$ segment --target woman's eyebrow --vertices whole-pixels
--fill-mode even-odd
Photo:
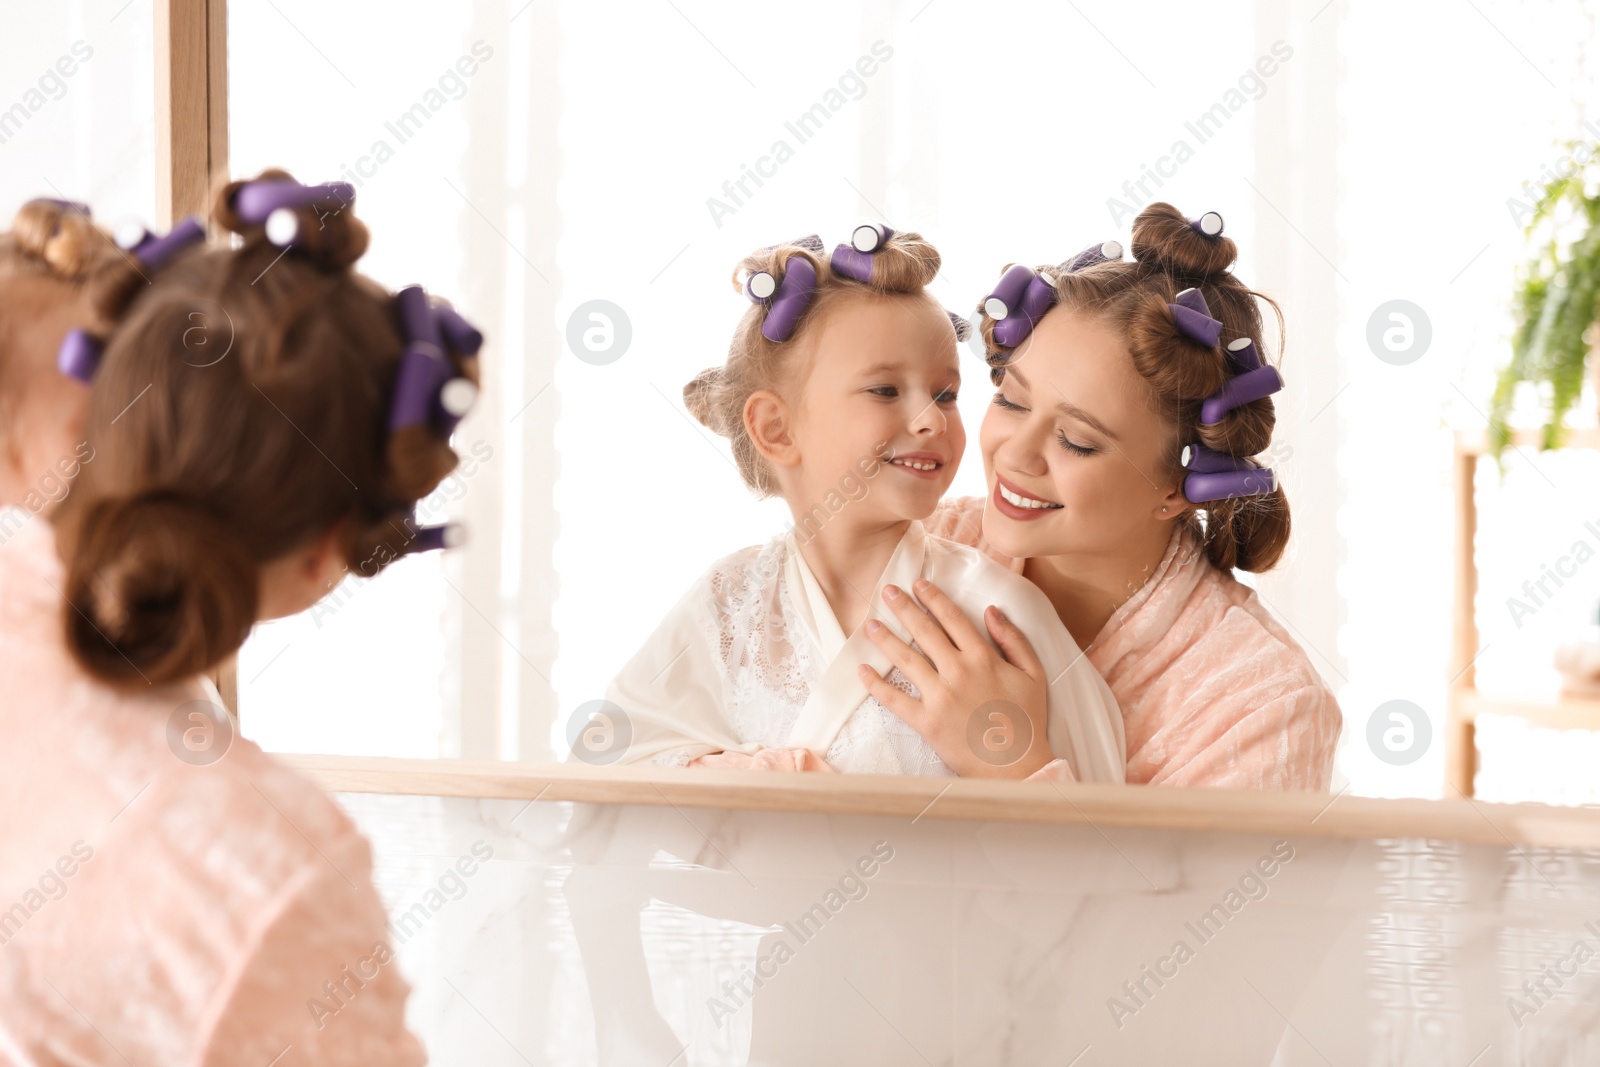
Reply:
[[[1062,401],[1056,405],[1056,410],[1070,417],[1078,420],[1088,425],[1113,441],[1120,440],[1117,434],[1087,412],[1068,402]]]
[[[1069,417],[1081,421],[1114,441],[1120,440],[1118,435],[1089,413],[1063,399],[1056,406],[1057,411]],[[1031,389],[1031,385],[1024,376],[1017,372],[1015,366],[1005,366],[1005,373],[1017,379],[1023,387]]]

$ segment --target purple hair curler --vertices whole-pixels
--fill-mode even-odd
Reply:
[[[835,247],[830,259],[830,267],[836,273],[863,283],[871,284],[875,253],[860,251],[850,245],[841,243]]]
[[[423,344],[429,346],[431,352],[442,356],[443,339],[438,320],[425,290],[419,284],[402,288],[394,297],[401,323],[402,333],[409,345]]]
[[[871,284],[873,267],[876,253],[881,250],[894,235],[895,231],[884,223],[864,223],[853,230],[850,243],[836,246],[830,259],[830,267],[835,272],[866,284]]]
[[[1185,478],[1183,488],[1185,498],[1193,504],[1224,499],[1261,495],[1273,492],[1277,488],[1276,473],[1270,468],[1252,467],[1246,470],[1198,473],[1191,474]]]
[[[58,350],[57,367],[62,374],[75,379],[86,385],[90,384],[98,368],[103,352],[103,343],[84,329],[74,329],[66,334]]]
[[[139,247],[136,257],[144,267],[152,271],[159,270],[176,254],[191,244],[204,242],[206,236],[204,226],[197,217],[192,215],[184,218],[165,236],[146,240]]]
[[[1199,218],[1189,220],[1189,224],[1192,229],[1206,237],[1216,237],[1222,234],[1224,227],[1223,217],[1215,211],[1204,212]]]
[[[465,377],[450,377],[438,390],[433,413],[435,423],[448,438],[478,399],[479,390],[475,383]]]
[[[1186,307],[1208,318],[1212,317],[1208,305],[1199,289],[1192,287],[1180,291],[1174,298],[1173,302]]]
[[[475,357],[481,349],[484,338],[482,332],[475,327],[450,305],[441,303],[435,309],[436,316],[445,339],[452,350],[463,357]]]
[[[354,201],[354,186],[346,182],[332,182],[309,186],[290,180],[267,180],[247,183],[236,189],[233,198],[233,209],[246,222],[264,225],[267,237],[275,246],[288,247],[298,235],[299,220],[294,211],[297,207],[337,203],[340,210]]]
[[[142,223],[132,218],[118,224],[113,235],[113,242],[121,249],[137,258],[157,239]]]
[[[777,343],[785,342],[792,336],[801,316],[808,305],[816,287],[816,272],[810,260],[801,256],[792,256],[787,259],[783,278],[778,284],[770,300],[760,333],[768,340]]]
[[[390,406],[389,429],[391,433],[414,426],[430,424],[442,389],[451,376],[451,371],[442,358],[430,351],[426,345],[413,343],[407,346],[401,355]]]
[[[1023,292],[1018,306],[1014,312],[993,325],[993,336],[995,343],[1005,348],[1015,348],[1030,335],[1035,325],[1054,304],[1057,296],[1055,288],[1043,274],[1033,276]]]
[[[452,369],[444,356],[439,323],[425,291],[419,286],[412,285],[396,293],[395,302],[406,344],[401,356],[391,401],[389,427],[391,432],[433,422],[443,388],[453,376]]]
[[[992,292],[984,300],[982,304],[983,311],[989,318],[998,321],[1007,317],[1018,302],[1035,275],[1031,269],[1020,264],[1014,264],[1006,270]]]
[[[1211,317],[1203,296],[1197,288],[1190,288],[1179,292],[1168,306],[1179,332],[1189,339],[1207,347],[1215,347],[1220,337],[1222,323]]]
[[[779,288],[778,278],[770,271],[758,270],[752,272],[747,276],[744,287],[745,294],[753,303],[762,303],[772,298]],[[764,250],[769,252],[786,247],[801,247],[819,256],[826,250],[819,235],[812,234],[768,247]]]
[[[301,206],[336,201],[343,205],[351,203],[355,197],[354,186],[346,182],[332,182],[309,186],[290,180],[263,180],[244,184],[234,193],[233,208],[246,222],[263,223],[269,214],[280,208]]]
[[[448,523],[442,525],[417,527],[408,549],[408,553],[456,548],[465,543],[465,530],[460,524]]]
[[[1200,421],[1206,425],[1213,425],[1221,421],[1228,412],[1243,405],[1269,396],[1283,389],[1283,382],[1275,367],[1264,365],[1258,368],[1230,378],[1218,393],[1206,398],[1202,403]]]
[[[1183,448],[1180,459],[1181,465],[1188,470],[1195,473],[1212,473],[1255,469],[1255,465],[1248,459],[1213,450],[1197,442]]]
[[[1263,365],[1258,352],[1252,340],[1247,337],[1242,337],[1228,343],[1226,350],[1231,360],[1243,371],[1255,370]]]
[[[872,253],[881,250],[896,233],[892,228],[883,223],[864,223],[853,229],[850,243],[854,250],[861,253]]]
[[[745,285],[745,294],[752,302],[759,303],[771,298],[777,288],[777,278],[768,271],[754,271],[747,277]]]
[[[1061,265],[1061,269],[1065,272],[1070,273],[1098,263],[1121,260],[1123,255],[1123,246],[1115,240],[1110,240],[1086,248]]]

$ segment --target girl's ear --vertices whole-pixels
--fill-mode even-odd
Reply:
[[[754,446],[763,458],[777,466],[793,466],[800,462],[800,453],[791,433],[788,405],[779,395],[769,390],[757,390],[747,398],[742,414],[745,429]]]

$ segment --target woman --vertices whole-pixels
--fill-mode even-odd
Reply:
[[[927,523],[929,532],[978,547],[1033,581],[1110,686],[1125,716],[1128,783],[1325,791],[1341,725],[1338,703],[1296,642],[1231,570],[1267,571],[1282,558],[1290,530],[1288,504],[1274,477],[1248,459],[1267,449],[1274,420],[1272,402],[1262,389],[1239,388],[1277,377],[1259,358],[1261,323],[1255,295],[1229,271],[1237,253],[1214,212],[1192,222],[1167,203],[1155,203],[1135,219],[1132,262],[1085,255],[1047,272],[1045,298],[1022,309],[989,303],[981,328],[998,390],[979,436],[989,494],[944,502]],[[966,710],[1020,689],[1037,702],[1045,682],[1021,668],[1027,638],[989,623],[1004,656],[985,641],[953,641],[905,597],[886,598],[927,659],[882,627],[873,636],[879,647],[919,688],[919,700],[873,677],[869,691],[926,737],[964,729]],[[953,619],[943,595],[933,588],[912,590],[937,620]]]
[[[56,349],[80,396],[67,428],[82,422],[85,452],[62,433],[43,454],[80,457],[70,492],[50,513],[23,519],[0,548],[0,737],[0,799],[9,815],[0,830],[0,1062],[275,1065],[422,1064],[426,1053],[405,1025],[406,984],[393,957],[366,839],[325,794],[233,731],[205,674],[237,651],[255,621],[297,613],[321,599],[352,567],[372,575],[392,559],[441,540],[411,523],[415,505],[452,470],[450,376],[476,373],[474,332],[414,287],[395,297],[353,269],[369,237],[348,207],[349,186],[301,186],[279,171],[219,191],[214,221],[241,242],[208,244],[195,219],[121,253],[74,206],[35,200],[0,241],[0,297],[0,323],[0,377],[9,398],[56,395]],[[33,464],[0,483],[13,491],[38,478]],[[454,378],[455,401],[473,390]]]

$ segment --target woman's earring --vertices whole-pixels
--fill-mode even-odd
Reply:
[[[1162,511],[1163,513],[1167,513],[1169,511],[1169,507],[1167,506],[1163,506]]]

